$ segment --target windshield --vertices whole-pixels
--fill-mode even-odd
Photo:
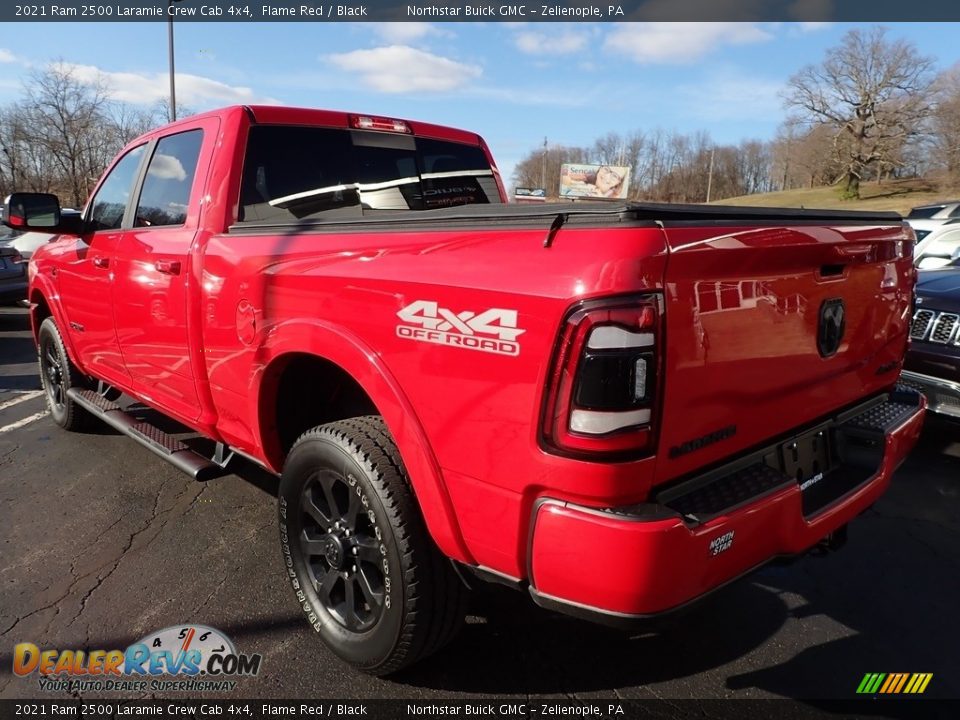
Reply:
[[[497,181],[481,146],[416,137],[406,134],[294,126],[254,126],[250,131],[242,179],[240,221],[292,221],[316,217],[359,217],[380,211],[415,211],[460,205],[501,202]]]

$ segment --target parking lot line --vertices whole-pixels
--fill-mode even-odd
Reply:
[[[42,395],[44,391],[29,391],[18,394],[15,398],[0,403],[0,411],[4,410],[8,408]]]
[[[0,427],[0,434],[2,434],[17,429],[33,422],[45,416],[48,411],[44,410],[10,424]]]

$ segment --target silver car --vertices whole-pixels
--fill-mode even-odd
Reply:
[[[955,220],[960,220],[960,200],[952,200],[920,206],[912,208],[906,217],[907,221],[916,232],[918,240],[923,240],[931,233],[945,224]]]
[[[57,235],[35,231],[18,231],[3,227],[0,231],[0,247],[11,247],[18,251],[25,261],[29,261],[33,253],[40,247],[58,237]],[[80,212],[72,209],[64,209],[60,212],[62,217],[77,216]]]
[[[955,253],[960,247],[960,221],[951,221],[928,234],[916,244],[914,251],[914,264],[921,270],[940,268],[950,263]]]

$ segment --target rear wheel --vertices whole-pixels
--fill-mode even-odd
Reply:
[[[42,322],[38,335],[39,368],[42,384],[51,416],[56,424],[69,431],[78,431],[87,427],[92,417],[67,396],[67,391],[74,387],[86,387],[87,380],[70,361],[61,336],[53,318],[49,317]]]
[[[367,416],[326,424],[306,432],[295,443],[284,466],[279,493],[280,534],[285,563],[298,600],[312,627],[338,656],[365,672],[382,675],[394,672],[439,649],[451,639],[464,619],[464,588],[448,562],[433,545],[424,526],[396,447],[380,417]]]

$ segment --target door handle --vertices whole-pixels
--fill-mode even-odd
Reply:
[[[94,256],[92,260],[93,265],[98,268],[107,268],[109,265],[109,258],[104,256]]]
[[[171,275],[178,275],[181,269],[181,265],[180,261],[172,260],[158,260],[155,264],[155,269],[161,273]]]

